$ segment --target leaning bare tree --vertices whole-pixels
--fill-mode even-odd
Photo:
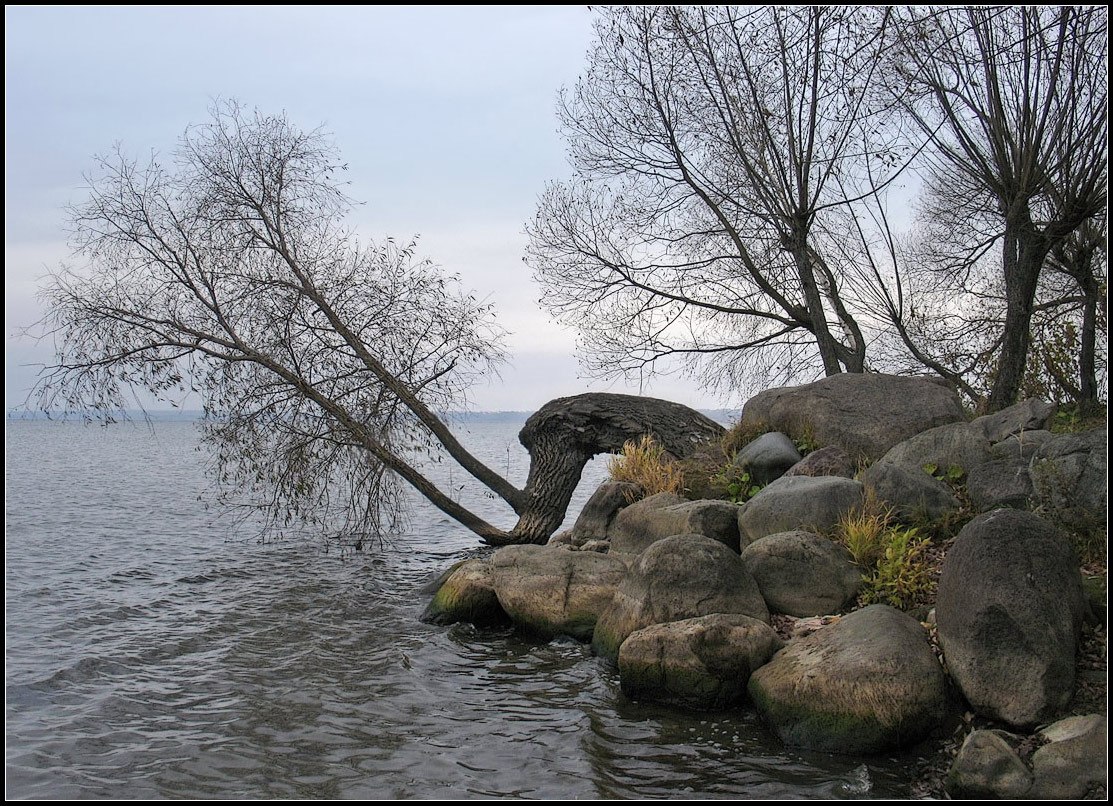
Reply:
[[[1107,10],[1097,7],[969,7],[949,9],[908,9],[901,13],[897,95],[910,117],[932,140],[934,182],[945,189],[941,195],[954,207],[973,201],[979,224],[992,219],[992,228],[962,226],[936,228],[952,246],[950,265],[945,270],[967,273],[991,250],[1000,262],[997,277],[1004,295],[1004,314],[992,352],[996,365],[988,400],[989,409],[1000,409],[1016,400],[1026,368],[1036,296],[1045,262],[1081,224],[1103,212],[1107,196]]]
[[[203,439],[216,450],[218,478],[225,491],[253,502],[276,523],[327,520],[326,527],[353,536],[388,530],[401,502],[400,483],[407,484],[488,543],[543,542],[559,526],[584,463],[595,453],[619,451],[626,439],[649,432],[679,456],[722,429],[699,414],[672,403],[614,395],[587,395],[552,402],[528,421],[521,437],[532,455],[527,487],[519,490],[464,449],[437,413],[460,406],[469,383],[502,357],[491,309],[460,290],[456,280],[414,254],[413,246],[361,242],[342,225],[350,204],[336,178],[343,169],[330,142],[319,132],[301,132],[282,117],[259,116],[228,103],[217,108],[210,123],[188,129],[169,169],[154,160],[143,166],[119,154],[101,161],[86,202],[73,210],[74,242],[85,265],[57,273],[43,295],[49,308],[44,324],[57,343],[58,364],[45,370],[37,391],[42,409],[84,411],[106,418],[126,407],[136,386],[163,400],[195,392],[204,402]],[[509,531],[494,527],[462,505],[420,472],[420,456],[441,450],[506,503],[519,522]]]
[[[587,367],[601,374],[638,373],[677,358],[689,366],[704,364],[706,381],[737,388],[743,370],[780,382],[816,373],[863,372],[870,335],[847,272],[856,270],[838,242],[857,203],[877,193],[903,169],[909,154],[897,151],[897,130],[882,125],[883,106],[873,86],[880,70],[891,12],[874,8],[767,8],[639,8],[603,9],[587,73],[564,99],[559,111],[575,174],[572,181],[548,188],[531,225],[528,261],[547,290],[544,303],[581,333]]]

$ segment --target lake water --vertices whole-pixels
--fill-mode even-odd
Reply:
[[[479,552],[478,539],[418,500],[409,533],[393,536],[385,549],[356,552],[298,536],[266,543],[234,529],[198,501],[207,486],[194,428],[188,421],[102,427],[41,421],[9,421],[6,428],[6,795],[12,798],[838,798],[906,796],[916,753],[861,759],[786,750],[747,708],[707,715],[632,702],[621,693],[615,671],[574,640],[536,641],[507,630],[431,626],[418,621],[427,598],[418,590],[451,563]],[[520,484],[528,459],[515,438],[521,421],[469,423],[463,442]],[[464,500],[505,526],[508,517],[458,472],[449,480]],[[601,458],[589,464],[571,510],[573,516],[607,471]]]

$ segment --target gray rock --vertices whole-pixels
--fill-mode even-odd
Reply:
[[[905,440],[894,446],[882,457],[881,462],[901,466],[908,470],[932,473],[931,467],[940,473],[947,473],[952,468],[959,468],[964,473],[992,458],[989,452],[990,442],[984,435],[981,429],[968,423],[954,423],[930,429]]]
[[[637,483],[610,480],[600,485],[585,504],[572,529],[578,543],[582,544],[586,541],[606,539],[609,527],[616,516],[621,510],[644,497],[644,489]]]
[[[1105,530],[1107,514],[1107,429],[1103,427],[1079,433],[1059,435],[1041,444],[1030,462],[1029,469],[1034,491],[1033,501],[1044,511],[1068,528],[1079,531]]]
[[[565,530],[555,534],[547,541],[546,545],[568,548],[576,548],[576,543],[575,536],[572,530]]]
[[[1057,409],[1057,405],[1036,399],[1026,399],[998,412],[973,419],[971,425],[979,429],[989,442],[998,442],[1012,435],[1045,429]]]
[[[738,520],[739,505],[724,501],[706,500],[671,502],[670,498],[662,498],[659,503],[666,504],[643,507],[639,504],[652,502],[658,495],[620,511],[610,529],[611,552],[627,554],[638,554],[660,539],[679,534],[701,534],[716,540],[735,551],[739,549]]]
[[[743,549],[757,539],[781,532],[800,530],[827,532],[834,528],[842,516],[862,504],[864,493],[862,484],[854,480],[837,477],[818,477],[795,476],[778,479],[741,507],[738,517],[740,543]]]
[[[615,590],[626,574],[626,564],[608,555],[592,552],[563,550],[555,547],[528,545],[515,545],[499,549],[489,559],[491,583],[501,607],[516,624],[545,637],[566,634],[581,640],[590,640],[599,614],[610,602]]]
[[[1027,508],[1029,498],[1033,490],[1027,464],[1022,458],[993,460],[970,469],[966,482],[966,488],[972,506],[976,512],[984,512],[1001,507],[1008,507],[1022,509]]]
[[[838,753],[876,753],[911,744],[923,738],[939,724],[946,709],[944,675],[922,627],[914,618],[886,605],[873,605],[845,616],[836,623],[794,640],[751,676],[748,691],[763,718],[787,745]]]
[[[1083,716],[1073,716],[1059,721],[1039,732],[1050,743],[1038,748],[1032,758],[1035,780],[1030,796],[1043,799],[1074,800],[1081,799],[1090,788],[1107,783],[1107,718],[1100,713]]]
[[[840,446],[832,445],[811,452],[795,465],[785,472],[784,476],[808,476],[812,477],[829,476],[836,476],[848,478],[853,478],[856,470],[855,464],[848,454]]]
[[[738,471],[750,473],[751,483],[764,486],[782,476],[787,470],[800,461],[802,457],[790,438],[779,432],[770,432],[760,436],[748,444],[736,454],[732,463]]]
[[[1034,776],[999,730],[975,730],[967,736],[948,773],[945,790],[954,798],[997,798],[1014,799],[1024,797],[1032,787]]]
[[[918,468],[910,468],[890,463],[883,460],[875,463],[860,474],[860,479],[867,493],[892,510],[897,518],[904,521],[937,520],[961,509],[961,503],[947,484]]]
[[[1022,460],[1026,463],[1031,459],[1041,444],[1055,437],[1050,431],[1042,430],[1026,431],[1008,437],[991,445],[990,452],[992,458]]]
[[[839,445],[855,460],[874,461],[899,442],[930,428],[947,423],[964,421],[965,417],[956,392],[936,378],[896,376],[879,374],[843,373],[806,385],[765,390],[746,402],[741,420],[743,427],[780,431],[795,439],[810,438],[819,446]]]
[[[714,614],[706,616],[648,626],[629,635],[619,648],[618,665],[623,692],[636,699],[660,701],[704,709],[713,709],[729,706],[743,697],[751,673],[769,660],[783,644],[771,627],[763,621],[743,615]]]
[[[862,581],[861,570],[854,562],[850,552],[826,538],[804,531],[793,531],[766,536],[749,545],[741,554],[743,564],[754,578],[771,611],[801,617],[836,613],[855,599]]]
[[[422,621],[438,624],[449,624],[461,621],[482,624],[504,621],[507,617],[499,603],[493,587],[489,562],[483,558],[458,562],[445,577],[421,617]]]
[[[613,660],[617,658],[619,647],[630,634],[651,625],[718,613],[746,615],[768,622],[768,611],[755,582],[742,564],[740,557],[721,543],[705,536],[691,534],[668,537],[653,544],[634,561],[610,604],[598,619],[592,644],[597,654]]]
[[[1042,722],[1066,705],[1073,691],[1077,642],[1085,609],[1077,560],[1064,535],[1032,513],[1001,509],[977,517],[963,528],[944,559],[936,602],[938,634],[952,678],[977,713],[1022,729]]]

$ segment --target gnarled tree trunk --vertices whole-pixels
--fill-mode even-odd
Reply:
[[[626,442],[648,435],[676,458],[686,458],[700,446],[722,435],[723,427],[691,408],[661,399],[607,393],[588,393],[551,401],[530,417],[518,436],[530,454],[531,462],[518,523],[511,532],[503,536],[484,536],[485,543],[499,545],[513,543],[544,543],[561,524],[586,462],[598,453],[619,453]]]

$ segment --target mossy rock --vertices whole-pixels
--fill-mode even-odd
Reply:
[[[464,621],[482,625],[507,621],[507,616],[499,603],[493,587],[489,565],[486,560],[475,559],[458,562],[443,577],[443,581],[420,618],[424,622],[439,624],[449,624]]]
[[[860,754],[886,752],[924,739],[941,721],[946,705],[944,674],[918,621],[886,605],[873,605],[842,618],[839,622],[792,642],[751,676],[747,691],[760,713],[786,745],[828,752]]]

